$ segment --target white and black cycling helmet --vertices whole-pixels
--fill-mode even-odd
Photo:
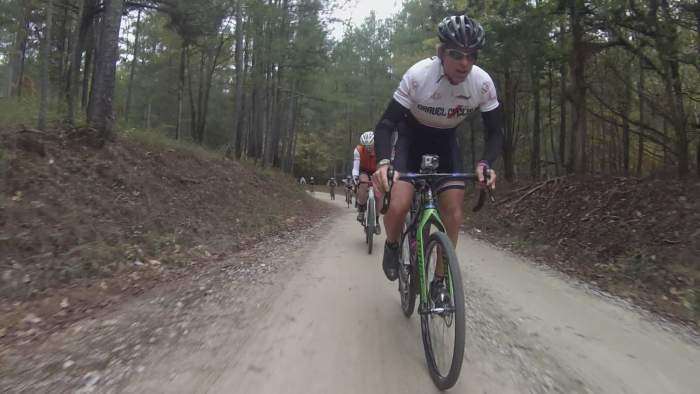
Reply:
[[[369,131],[365,132],[361,135],[360,140],[361,144],[365,146],[372,146],[374,143],[374,132],[372,131]]]
[[[475,51],[483,48],[485,44],[485,33],[483,27],[476,21],[465,15],[446,17],[438,24],[438,36],[441,42],[445,44],[452,44],[470,51]]]

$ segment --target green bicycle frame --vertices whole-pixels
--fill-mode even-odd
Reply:
[[[420,291],[421,299],[420,305],[423,306],[428,301],[428,289],[425,268],[425,242],[428,240],[423,236],[426,226],[434,225],[438,230],[445,233],[445,229],[440,217],[439,212],[432,199],[432,193],[429,193],[428,200],[426,203],[421,202],[421,205],[425,204],[420,217],[416,231],[417,253],[417,267],[419,274]]]

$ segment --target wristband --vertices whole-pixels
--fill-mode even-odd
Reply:
[[[385,166],[390,164],[390,160],[388,159],[383,159],[378,162],[377,167]]]

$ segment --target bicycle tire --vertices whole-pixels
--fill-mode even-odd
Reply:
[[[402,311],[405,317],[410,318],[414,311],[418,287],[417,282],[418,278],[416,268],[415,259],[411,259],[411,248],[410,243],[416,241],[412,239],[411,234],[406,234],[402,239],[401,244],[401,248],[398,290],[400,295]],[[411,223],[410,219],[410,215],[407,214],[402,231],[403,234]],[[409,264],[405,263],[405,259],[409,259]]]
[[[371,198],[368,201],[366,213],[366,222],[367,224],[365,228],[366,234],[366,239],[368,246],[368,254],[372,254],[373,244],[373,238],[375,230],[376,223],[376,218],[374,202]]]
[[[431,378],[438,389],[443,390],[451,388],[457,381],[459,377],[463,360],[465,345],[465,311],[462,281],[457,257],[450,240],[444,232],[435,232],[430,235],[427,248],[426,260],[431,256],[434,247],[440,246],[444,254],[444,259],[447,263],[448,274],[446,277],[451,285],[451,296],[454,306],[454,311],[451,321],[454,325],[454,339],[452,349],[452,355],[449,368],[445,368],[447,373],[443,374],[436,362],[436,355],[433,346],[433,334],[430,329],[431,321],[437,314],[427,313],[421,314],[421,329],[426,359]],[[428,279],[431,268],[431,263],[427,260],[425,266],[426,274],[424,278]],[[439,315],[437,319],[449,320]]]

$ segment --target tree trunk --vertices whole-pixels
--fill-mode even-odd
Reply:
[[[96,71],[94,91],[91,100],[93,104],[89,120],[90,125],[99,131],[103,141],[111,138],[115,124],[115,115],[113,106],[115,89],[116,63],[118,59],[118,44],[119,32],[123,8],[123,0],[105,0],[103,20],[101,24],[100,45],[100,50],[96,59]]]
[[[60,31],[60,37],[55,39],[56,45],[56,50],[60,57],[58,64],[58,69],[56,73],[58,80],[54,85],[57,89],[55,89],[54,98],[57,103],[61,100],[62,96],[61,92],[67,91],[68,85],[67,64],[70,42],[68,31],[68,7],[64,7],[63,12]]]
[[[623,144],[622,151],[623,151],[622,164],[623,173],[625,176],[629,176],[630,164],[630,131],[629,116],[631,111],[632,91],[632,80],[631,58],[630,61],[625,61],[624,68],[625,92],[622,105],[622,146]]]
[[[21,97],[23,90],[23,84],[25,76],[26,64],[27,53],[28,41],[28,34],[26,34],[22,43],[21,48],[21,52],[19,68],[19,72],[17,80],[18,81],[17,88],[17,97]],[[34,91],[29,93],[34,94]],[[29,28],[27,24],[27,31]]]
[[[29,35],[29,21],[31,9],[27,4],[21,4],[22,9],[18,26],[15,43],[13,47],[13,51],[10,55],[10,65],[8,75],[8,97],[13,96],[21,97],[22,93],[22,84],[24,76],[25,65],[26,59],[27,43]],[[19,3],[24,3],[20,1]]]
[[[124,115],[125,121],[128,125],[129,119],[129,115],[130,111],[133,87],[133,83],[134,79],[136,66],[138,61],[140,26],[142,10],[138,9],[137,18],[134,36],[134,41],[133,56],[130,67],[129,80],[127,88],[127,95]]]
[[[515,177],[515,137],[516,91],[510,68],[506,70],[504,74],[505,86],[504,108],[505,130],[503,149],[503,155],[505,178],[511,183]]]
[[[553,65],[554,64],[550,63],[548,77],[549,81],[548,88],[548,119],[550,134],[550,141],[551,161],[554,166],[555,174],[558,177],[560,173],[559,165],[559,161],[555,144],[555,131],[553,117]]]
[[[185,63],[187,84],[189,101],[190,109],[190,135],[193,141],[196,141],[195,135],[195,131],[197,123],[197,106],[195,102],[193,87],[192,71],[191,60],[191,52],[189,47],[186,53],[186,59]]]
[[[539,69],[534,69],[531,74],[531,81],[533,89],[534,115],[533,116],[532,144],[531,161],[531,177],[534,179],[539,179],[540,175],[540,171],[541,137],[540,102]],[[534,68],[537,66],[530,66]]]
[[[235,150],[236,158],[240,159],[242,156],[247,145],[247,140],[244,140],[246,133],[246,126],[249,116],[246,104],[248,101],[247,94],[242,92],[240,108],[240,114],[236,128],[236,134],[237,134]],[[247,78],[250,70],[250,58],[251,56],[250,39],[246,37],[244,46],[242,76],[241,84],[243,84]]]
[[[296,154],[296,144],[297,140],[296,127],[296,123],[298,115],[299,107],[298,103],[299,101],[298,97],[294,96],[292,97],[291,114],[291,119],[289,123],[290,131],[291,144],[291,148],[288,154],[289,167],[288,172],[293,174],[294,170],[294,165]]]
[[[269,135],[267,143],[266,156],[266,166],[273,167],[278,157],[279,143],[280,136],[279,125],[281,122],[282,111],[273,111],[274,108],[280,108],[279,97],[281,70],[278,69],[277,72],[272,73],[270,92],[269,112],[270,116],[269,123]]]
[[[199,130],[198,132],[200,144],[204,142],[204,138],[206,134],[206,129],[211,89],[213,82],[213,78],[217,68],[219,59],[224,46],[226,43],[226,39],[222,33],[218,46],[214,50],[213,57],[210,57],[210,66],[206,71],[204,92],[202,106],[200,110],[200,115]]]
[[[676,136],[676,149],[678,157],[678,175],[682,178],[688,175],[689,171],[689,141],[687,131],[687,123],[684,106],[682,80],[681,80],[679,63],[674,60],[668,59],[664,62],[667,63],[667,70],[669,71],[670,79],[667,84],[667,92],[670,96],[672,104],[673,125]]]
[[[200,143],[197,135],[199,122],[200,111],[203,92],[202,91],[202,86],[204,54],[200,53],[198,76],[197,92],[196,97],[194,96],[191,59],[188,57],[187,65],[188,69],[187,73],[188,77],[189,92],[190,98],[190,110],[191,114],[190,119],[191,126],[190,127],[190,136],[195,143]],[[190,56],[191,52],[187,54]]]
[[[14,42],[12,46],[12,50],[9,56],[7,67],[6,82],[4,97],[11,97],[13,93],[13,88],[16,70],[15,70],[18,57],[16,48],[19,44],[18,43],[19,37],[19,33],[15,33]]]
[[[288,132],[283,132],[283,127],[284,119],[288,111],[282,110],[277,111],[273,111],[275,115],[273,125],[273,129],[275,133],[274,152],[272,163],[279,168],[282,168],[282,163],[284,160],[284,150],[283,148],[286,144],[284,140],[287,136]],[[275,104],[281,108],[280,102],[284,99],[281,98],[282,94],[281,88],[285,80],[286,75],[284,63],[286,63],[286,56],[277,59],[277,68],[275,92]],[[290,38],[290,30],[288,26],[289,22],[289,0],[282,0],[282,22],[281,20],[282,31],[280,35],[284,41],[285,46]],[[286,106],[291,105],[291,98],[285,101]],[[280,142],[282,146],[280,149]]]
[[[652,1],[650,5],[650,14],[654,16],[654,22],[658,33],[655,37],[656,43],[656,49],[660,52],[660,56],[664,69],[664,82],[665,92],[670,103],[673,127],[675,131],[676,154],[678,159],[677,166],[678,173],[681,178],[686,176],[689,172],[689,158],[688,147],[689,143],[687,131],[687,121],[684,108],[683,85],[680,73],[680,65],[678,60],[681,56],[679,49],[681,45],[676,23],[672,15],[674,11],[670,6],[668,1]],[[661,6],[663,19],[657,13],[659,4]]]
[[[253,84],[251,115],[252,126],[250,132],[250,137],[248,143],[248,156],[253,158],[257,161],[262,158],[261,155],[262,151],[263,123],[262,119],[264,115],[263,106],[264,85],[262,67],[262,62],[260,50],[252,53]],[[261,37],[260,33],[257,37]]]
[[[558,149],[559,157],[559,163],[562,167],[567,168],[566,144],[567,130],[567,105],[568,101],[567,96],[567,69],[565,63],[561,62],[559,71],[560,73],[560,95],[559,99],[560,109],[559,140],[559,145]],[[564,39],[565,27],[563,20],[560,25],[560,48],[563,52],[565,49],[565,43]]]
[[[587,143],[588,137],[587,133],[586,98],[585,63],[586,57],[583,39],[584,33],[580,13],[579,0],[569,0],[571,25],[573,41],[573,46],[570,58],[569,66],[573,78],[572,83],[572,112],[573,117],[572,132],[573,155],[570,159],[574,173],[585,173],[587,168]]]
[[[85,57],[83,71],[81,102],[81,109],[86,110],[88,106],[89,97],[91,89],[90,83],[92,74],[94,73],[94,66],[93,59],[95,51],[96,33],[95,25],[96,25],[94,18],[87,22],[87,30],[85,36]],[[90,7],[85,7],[85,13],[88,15],[94,6],[94,0],[85,0],[90,2]]]
[[[41,93],[38,118],[38,128],[42,130],[46,129],[49,95],[49,69],[50,57],[51,35],[53,12],[53,0],[48,0],[45,13],[46,17],[44,32],[41,49],[40,84]]]
[[[104,19],[104,13],[102,13],[98,19],[97,18],[93,24],[93,55],[90,73],[89,88],[87,107],[87,118],[90,119],[93,111],[93,106],[95,101],[93,98],[95,90],[98,64],[98,60],[100,56],[101,49],[100,44],[102,38]]]
[[[243,57],[243,21],[241,9],[241,0],[236,1],[235,22],[235,49],[234,53],[235,73],[234,104],[233,119],[229,146],[238,159],[240,146],[239,140],[240,138],[240,124],[239,119],[242,115],[243,81],[244,74]],[[231,156],[231,152],[227,152],[227,155]]]
[[[176,141],[181,138],[182,132],[183,105],[184,98],[185,76],[186,52],[187,51],[185,42],[183,42],[181,47],[180,54],[180,58],[178,78],[177,101],[177,114],[175,136]]]
[[[638,138],[638,147],[636,171],[637,176],[641,176],[643,168],[644,146],[644,130],[641,125],[645,124],[645,90],[644,64],[644,60],[640,59],[640,64],[638,88],[639,114],[639,125],[640,123]]]
[[[76,120],[78,89],[82,59],[82,54],[88,29],[89,20],[86,12],[89,8],[89,4],[91,0],[78,1],[78,9],[77,18],[74,34],[68,85],[67,94],[67,101],[68,107],[67,120],[70,125],[75,126]]]
[[[285,147],[283,152],[282,167],[284,172],[291,173],[291,167],[295,136],[293,124],[295,114],[294,113],[297,100],[296,89],[297,81],[291,81],[291,89],[287,98],[287,104],[285,117],[282,126],[285,130]]]

